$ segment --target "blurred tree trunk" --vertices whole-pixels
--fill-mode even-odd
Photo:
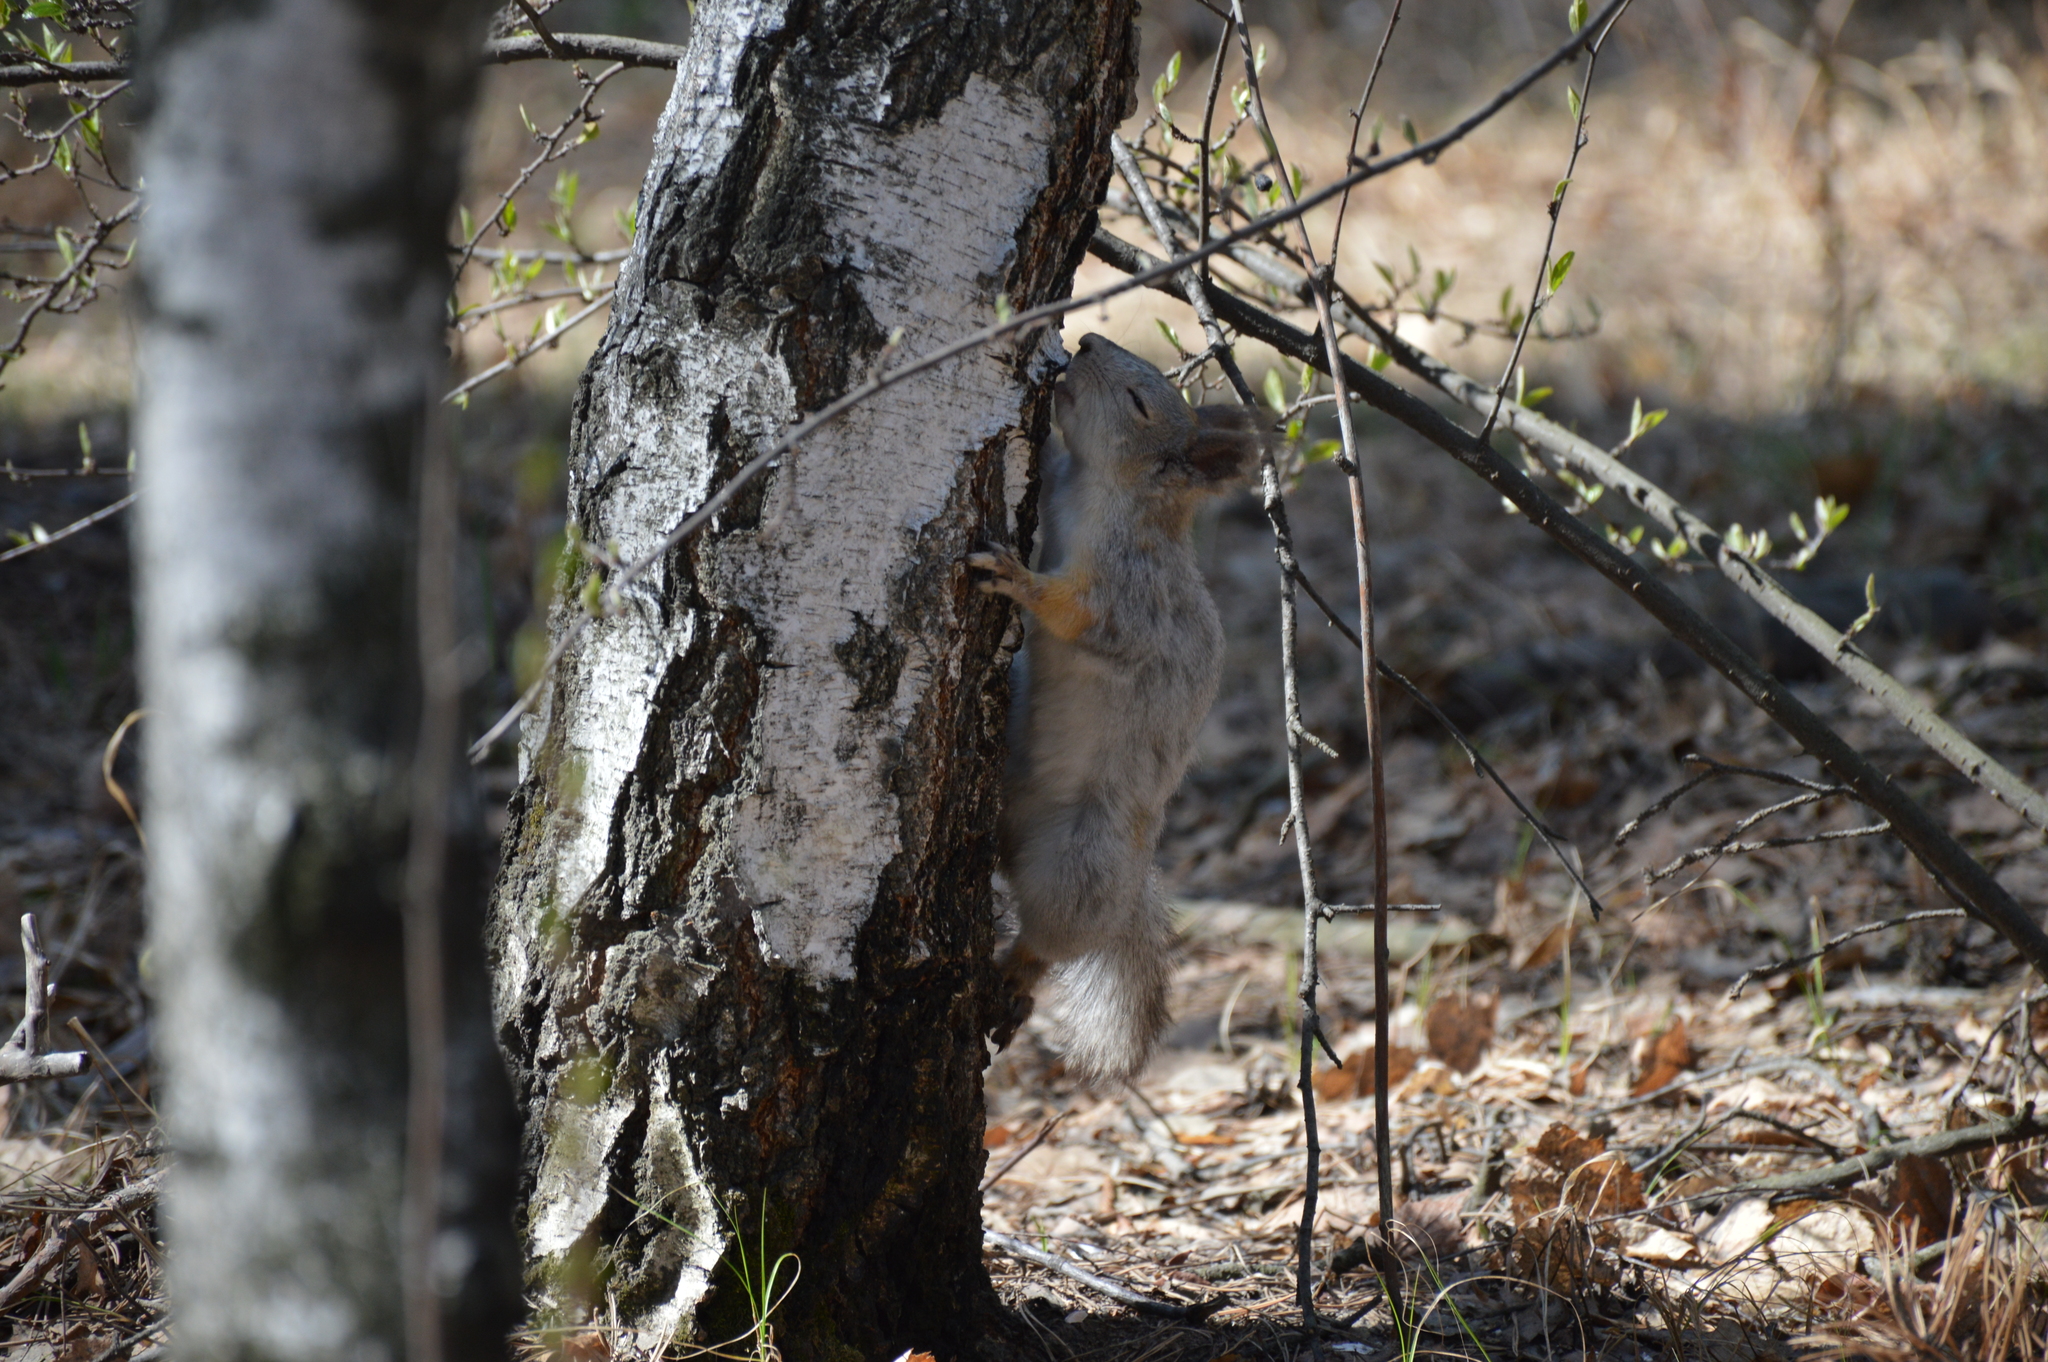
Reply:
[[[450,613],[416,605],[451,565],[418,556],[415,529],[429,414],[445,375],[446,232],[486,7],[477,0],[164,0],[143,7],[142,77],[149,118],[141,159],[150,201],[142,257],[137,544],[151,861],[151,970],[173,1166],[165,1197],[176,1350],[185,1358],[392,1359],[407,1350],[402,1304],[422,1274],[401,1271],[409,1070],[405,916],[409,875],[443,879],[445,950],[447,1168],[424,1237],[435,1267],[413,1356],[431,1355],[436,1312],[452,1357],[499,1358],[519,1300],[510,1217],[516,1138],[509,1094],[493,1042],[481,941],[487,873],[475,819],[461,816],[450,685],[426,707],[415,621],[429,620],[448,659]],[[412,846],[415,795],[449,834]]]
[[[597,622],[565,658],[525,731],[492,933],[499,1024],[525,1111],[529,1270],[546,1312],[567,1323],[612,1301],[646,1348],[673,1330],[718,1342],[752,1326],[747,1295],[786,1252],[802,1276],[773,1319],[775,1343],[792,1359],[968,1346],[990,1294],[979,1251],[983,1025],[992,990],[990,888],[1004,705],[1003,609],[974,591],[960,560],[983,539],[1008,536],[1049,410],[1045,368],[993,348],[887,392],[822,432],[646,577],[623,613]],[[977,0],[957,6],[701,2],[641,196],[635,249],[574,408],[569,519],[585,541],[634,560],[788,423],[858,384],[897,329],[910,356],[991,320],[1000,293],[1021,307],[1062,294],[1085,247],[1109,167],[1105,138],[1129,106],[1136,57],[1130,0]],[[563,629],[592,569],[578,561],[557,591],[555,630]]]

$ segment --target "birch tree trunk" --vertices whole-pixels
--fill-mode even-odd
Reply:
[[[172,1164],[164,1198],[177,1354],[189,1358],[288,1359],[501,1358],[519,1297],[510,1218],[516,1133],[492,1033],[481,943],[487,875],[476,820],[459,817],[452,686],[426,707],[416,622],[448,659],[452,611],[426,608],[419,572],[445,587],[452,561],[420,562],[414,531],[428,416],[444,380],[445,234],[486,8],[473,0],[162,0],[146,7],[140,73],[150,112],[141,161],[149,202],[142,256],[137,547],[151,863],[151,972]],[[447,976],[424,993],[448,1019],[445,1054],[431,1016],[411,1015],[407,991],[409,879],[417,927],[445,908]],[[452,1155],[411,1241],[400,1229],[409,1153],[438,1153],[439,1140],[408,1142],[407,1120],[438,1105]],[[428,929],[411,962],[439,956]]]
[[[983,1031],[992,996],[990,891],[1005,694],[1004,609],[974,591],[960,560],[983,540],[1012,534],[1050,402],[1044,363],[990,350],[893,389],[823,431],[651,574],[624,613],[597,622],[562,660],[538,713],[528,717],[492,932],[499,1026],[526,1115],[527,1252],[544,1311],[566,1320],[611,1301],[647,1347],[674,1332],[719,1342],[753,1323],[747,1295],[786,1252],[802,1275],[773,1318],[776,1344],[792,1359],[965,1346],[990,1295],[979,1252]],[[894,331],[910,356],[990,320],[1002,293],[1020,307],[1063,294],[1085,246],[1109,168],[1106,137],[1128,107],[1136,60],[1130,0],[975,0],[955,6],[701,2],[643,189],[635,248],[575,405],[569,517],[585,538],[629,560],[644,554],[770,437],[862,380]],[[579,565],[557,591],[559,631],[585,583]]]

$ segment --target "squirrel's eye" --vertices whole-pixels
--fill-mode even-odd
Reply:
[[[1140,419],[1149,421],[1149,411],[1136,391],[1127,389],[1127,393],[1135,408]]]

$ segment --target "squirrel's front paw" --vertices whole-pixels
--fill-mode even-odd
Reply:
[[[1029,579],[1029,570],[1009,546],[992,546],[990,549],[970,554],[965,561],[972,570],[989,573],[989,577],[976,583],[979,589],[986,593],[1011,594]]]

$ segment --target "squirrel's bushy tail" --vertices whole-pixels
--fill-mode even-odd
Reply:
[[[1093,1079],[1113,1082],[1132,1078],[1143,1068],[1169,1017],[1167,998],[1174,950],[1169,909],[1155,876],[1147,876],[1144,904],[1125,933],[1094,951],[1054,967],[1056,1044],[1069,1065]]]

